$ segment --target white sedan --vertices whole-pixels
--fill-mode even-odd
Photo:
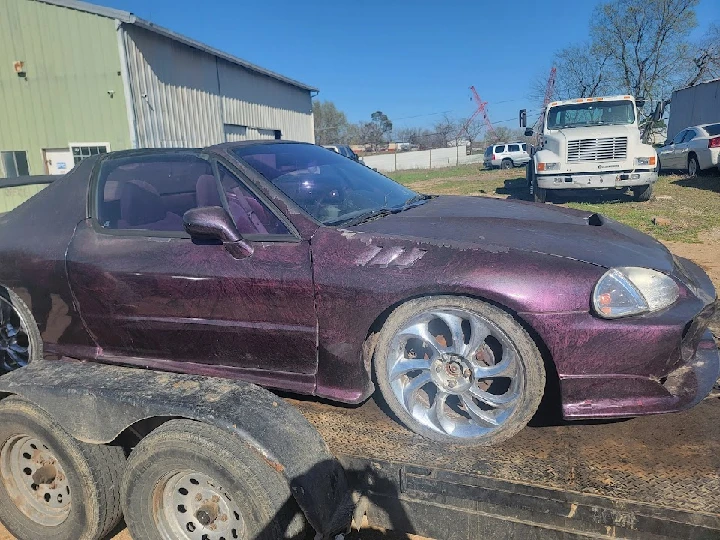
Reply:
[[[663,170],[686,170],[689,176],[695,176],[704,170],[715,168],[720,169],[720,123],[715,123],[689,127],[681,131],[669,142],[658,150],[659,160],[659,168]]]

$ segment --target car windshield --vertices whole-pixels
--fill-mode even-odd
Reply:
[[[616,101],[598,101],[561,105],[550,108],[547,117],[547,129],[557,129],[603,125],[620,125],[633,124],[635,120],[634,107],[632,102],[627,100],[620,100]]]
[[[713,124],[705,126],[703,128],[709,136],[714,137],[720,135],[720,123],[716,123],[718,124]]]
[[[271,182],[298,205],[323,224],[337,225],[351,222],[363,217],[380,214],[386,211],[399,211],[411,205],[422,201],[424,197],[365,166],[324,148],[308,144],[271,144],[236,147],[230,151]]]

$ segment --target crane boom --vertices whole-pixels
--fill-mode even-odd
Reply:
[[[497,135],[487,113],[486,108],[487,102],[482,101],[474,86],[471,86],[470,89],[473,95],[473,99],[477,106],[477,108],[464,124],[458,133],[457,140],[464,131],[465,132],[472,121],[481,113],[484,121],[487,128],[493,135]]]

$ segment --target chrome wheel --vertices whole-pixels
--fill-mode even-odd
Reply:
[[[27,332],[27,324],[23,320],[14,307],[6,298],[0,295],[0,368],[6,371],[10,371],[27,365],[31,356],[29,336]]]
[[[517,349],[505,332],[481,315],[468,311],[445,308],[421,313],[409,319],[391,340],[390,356],[387,361],[387,375],[392,391],[400,404],[416,421],[440,434],[466,439],[482,437],[499,428],[511,417],[517,406],[524,387],[524,378]]]
[[[153,495],[154,511],[159,531],[163,539],[172,540],[233,540],[247,537],[245,524],[239,506],[229,493],[214,480],[205,474],[189,471],[185,471],[172,474],[163,482],[158,484]]]
[[[71,504],[71,491],[65,471],[51,450],[39,440],[28,436],[20,435],[7,441],[0,452],[0,472],[5,488],[18,509],[30,519],[44,526],[57,526],[64,522],[70,512]]]
[[[693,177],[697,176],[698,172],[698,163],[696,158],[692,157],[690,157],[688,163],[688,176]]]

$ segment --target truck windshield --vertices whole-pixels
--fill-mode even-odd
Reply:
[[[559,129],[577,127],[605,125],[617,125],[634,124],[635,118],[633,102],[625,100],[617,101],[598,101],[561,105],[550,108],[547,117],[547,129]]]

